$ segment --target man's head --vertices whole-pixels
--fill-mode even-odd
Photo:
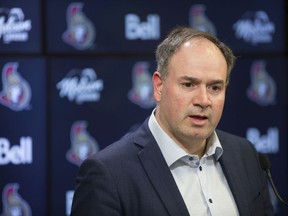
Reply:
[[[171,57],[179,48],[182,44],[194,38],[204,38],[210,41],[216,45],[222,53],[227,63],[227,85],[230,77],[230,73],[234,65],[235,57],[229,47],[228,47],[223,43],[213,36],[208,33],[202,31],[196,30],[190,27],[178,27],[171,31],[171,32],[166,38],[166,39],[162,41],[157,48],[156,53],[157,71],[159,71],[162,77],[162,79],[166,79],[168,71],[167,68],[169,61]]]
[[[174,30],[158,47],[156,54],[158,65],[158,69],[153,75],[154,97],[157,103],[156,118],[163,130],[177,143],[191,153],[203,151],[207,138],[209,138],[218,124],[222,115],[225,99],[225,94],[230,72],[234,62],[234,56],[229,48],[207,33],[188,28],[181,27]]]

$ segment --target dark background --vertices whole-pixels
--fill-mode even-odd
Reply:
[[[141,62],[147,64],[146,75],[151,77],[156,68],[154,54],[157,45],[175,25],[190,25],[189,14],[192,6],[199,4],[206,7],[204,15],[198,19],[199,23],[213,23],[217,32],[217,37],[231,47],[238,59],[232,72],[227,94],[225,109],[219,128],[247,138],[247,133],[252,128],[259,132],[258,140],[253,142],[257,150],[268,154],[271,161],[271,172],[277,188],[284,199],[288,201],[287,119],[287,3],[283,0],[272,1],[266,0],[233,1],[223,0],[216,1],[210,0],[197,1],[189,0],[174,1],[130,0],[82,0],[82,12],[86,18],[85,23],[91,21],[95,36],[90,46],[80,49],[64,41],[62,37],[68,26],[67,9],[75,1],[43,0],[32,0],[28,2],[23,0],[0,0],[0,19],[5,18],[0,25],[0,69],[3,74],[3,67],[10,62],[18,63],[18,72],[31,86],[31,99],[25,109],[16,111],[0,103],[0,137],[9,141],[10,145],[8,153],[3,151],[0,142],[0,160],[7,156],[17,158],[21,137],[31,137],[33,141],[33,161],[29,163],[16,163],[0,164],[0,192],[2,196],[0,203],[0,213],[4,214],[4,208],[7,197],[3,190],[9,184],[19,184],[18,192],[12,194],[18,198],[20,204],[27,203],[33,215],[69,215],[69,202],[66,194],[74,190],[76,176],[79,166],[67,159],[67,154],[72,147],[71,128],[75,122],[86,122],[86,129],[80,134],[85,134],[89,141],[93,140],[99,150],[110,144],[136,128],[151,113],[153,106],[149,105],[145,106],[129,99],[128,95],[134,84],[133,77],[135,64]],[[66,78],[81,77],[80,72],[86,68],[91,68],[99,80],[103,80],[103,89],[99,90],[100,97],[99,101],[88,101],[78,104],[75,99],[69,100],[68,96],[60,97],[57,83]],[[272,23],[275,31],[267,34],[272,37],[270,42],[253,44],[235,36],[234,24],[238,21],[255,21],[256,12],[264,12],[262,27]],[[270,91],[277,91],[273,97],[274,102],[266,105],[260,105],[247,97],[247,91],[252,84],[251,75],[253,71],[250,67],[259,60],[266,64],[259,82],[272,81],[275,85]],[[24,20],[31,20],[32,29],[28,31],[28,41],[4,43],[4,28],[12,8],[20,8],[24,15]],[[140,21],[137,25],[140,33],[137,39],[128,41],[125,37],[125,18],[126,14],[136,14]],[[274,205],[276,215],[288,215],[287,211],[271,191],[271,199]],[[159,27],[148,22],[148,15],[159,16]],[[247,24],[245,32],[247,37],[258,29]],[[2,77],[0,85],[0,95],[5,92],[5,82]],[[149,34],[151,29],[160,33],[159,37],[154,38]],[[145,33],[144,28],[148,29],[148,39],[144,40],[140,35]],[[275,133],[271,135],[270,131],[278,131],[275,139]]]

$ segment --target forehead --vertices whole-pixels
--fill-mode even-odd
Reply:
[[[208,60],[218,60],[225,63],[226,65],[226,60],[223,54],[219,48],[212,42],[209,40],[205,38],[201,38],[197,37],[198,38],[193,38],[183,43],[176,52],[172,55],[171,60],[172,60],[176,58],[177,62],[183,60],[183,61],[187,60],[192,61],[201,61],[201,60],[209,64]]]
[[[221,51],[213,42],[206,38],[200,37],[195,37],[188,40],[181,44],[178,50],[179,51],[186,49],[190,49],[190,51],[195,51],[199,52],[198,48],[199,49],[203,50],[208,51],[212,54],[212,52],[214,52],[213,54],[217,53],[223,55],[223,57],[224,57],[223,53]],[[177,53],[176,51],[175,55]]]
[[[188,75],[187,73],[195,73],[201,75],[201,74],[205,75],[206,74],[210,76],[214,75],[227,77],[227,64],[223,54],[220,50],[214,43],[207,39],[203,38],[193,38],[182,44],[177,51],[171,58],[168,66],[168,70],[173,73],[177,73],[177,75],[183,74]]]

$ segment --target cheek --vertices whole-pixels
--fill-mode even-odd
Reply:
[[[179,88],[175,83],[167,82],[166,85],[163,86],[161,95],[161,99],[165,108],[166,109],[171,111],[173,115],[176,115],[184,109],[188,107],[191,100],[191,94],[184,91]]]
[[[218,113],[221,117],[223,110],[224,106],[225,98],[220,98],[222,99],[219,99],[215,101],[214,102],[214,109],[216,113]]]
[[[183,98],[183,94],[180,94],[179,91],[171,86],[170,88],[165,88],[165,89],[162,93],[163,96],[161,97],[165,98],[168,103],[171,103],[172,106],[173,104],[181,102],[182,99],[180,98]]]
[[[180,93],[176,91],[171,90],[171,91],[166,97],[166,106],[170,113],[174,116],[182,116],[190,106],[190,102],[188,101],[191,101],[190,97],[186,95],[182,92]]]

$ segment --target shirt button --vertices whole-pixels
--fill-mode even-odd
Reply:
[[[199,170],[202,171],[202,166],[199,166]]]
[[[210,197],[209,202],[212,203],[213,203],[212,199]]]

